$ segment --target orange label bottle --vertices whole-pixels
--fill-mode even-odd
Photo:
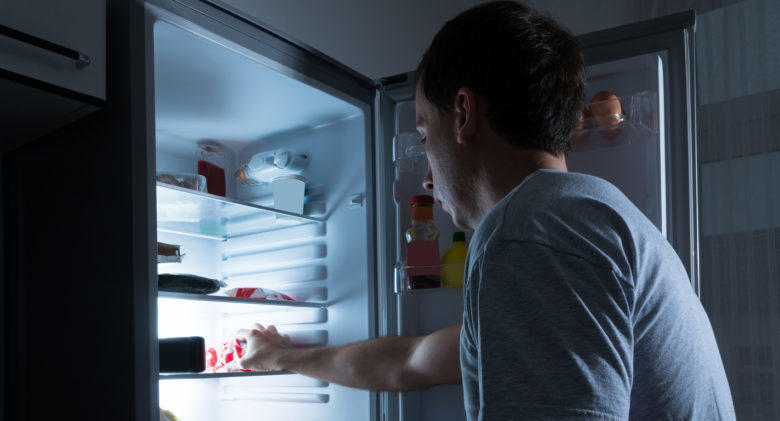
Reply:
[[[420,195],[411,197],[410,202],[412,209],[412,226],[406,231],[407,249],[407,265],[408,289],[437,288],[441,286],[439,262],[439,249],[438,244],[439,232],[433,222],[433,197],[428,195]]]

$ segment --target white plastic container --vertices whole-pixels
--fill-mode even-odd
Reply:
[[[288,174],[274,177],[271,181],[274,200],[274,206],[276,209],[299,214],[303,214],[303,209],[306,178],[300,175]]]

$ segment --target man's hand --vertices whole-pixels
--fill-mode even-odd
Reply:
[[[289,335],[280,335],[275,327],[271,325],[266,328],[256,322],[253,329],[242,329],[237,331],[236,338],[240,341],[246,342],[246,346],[245,351],[241,359],[233,361],[227,365],[227,371],[231,372],[243,369],[254,370],[280,370],[284,369],[280,363],[280,358],[285,351],[291,349],[291,343]]]

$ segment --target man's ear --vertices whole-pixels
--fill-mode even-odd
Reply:
[[[472,142],[476,135],[479,123],[478,100],[474,91],[470,88],[466,87],[461,87],[456,94],[454,103],[455,131],[458,144],[466,144]]]

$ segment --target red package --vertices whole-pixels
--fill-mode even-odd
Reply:
[[[236,288],[225,291],[226,296],[241,298],[249,298],[270,300],[289,301],[296,301],[285,294],[272,290],[261,288]]]
[[[242,344],[239,340],[235,338],[226,342],[219,347],[210,347],[206,352],[206,370],[214,372],[226,372],[227,368],[226,367],[230,362],[241,358],[243,354],[245,344]],[[242,369],[239,371],[247,372],[252,370]]]

